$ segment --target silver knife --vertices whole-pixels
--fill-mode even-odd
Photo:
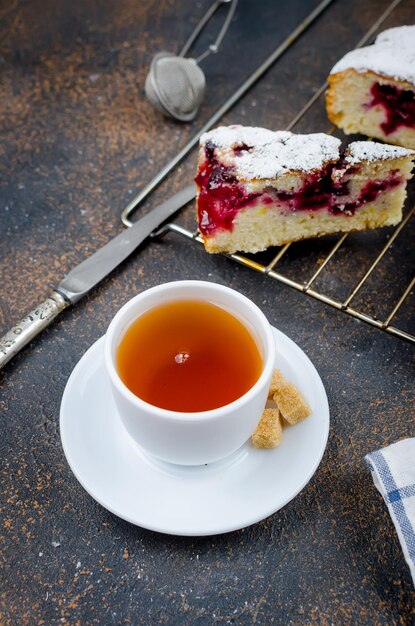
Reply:
[[[34,309],[0,339],[0,369],[39,333],[44,329],[66,308],[79,300],[109,274],[123,261],[162,223],[195,197],[195,184],[187,186],[163,203],[159,205],[109,242],[69,272],[45,301]]]

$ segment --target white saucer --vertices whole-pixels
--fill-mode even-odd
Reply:
[[[297,425],[284,428],[282,445],[272,450],[257,450],[248,442],[237,452],[223,460],[209,465],[190,467],[172,465],[155,459],[144,453],[124,430],[112,398],[103,363],[103,338],[97,341],[81,359],[70,376],[63,395],[60,417],[60,429],[63,448],[70,467],[81,484],[94,499],[114,514],[132,523],[151,530],[174,535],[196,536],[220,534],[245,527],[265,518],[283,507],[301,491],[316,471],[326,446],[329,428],[329,410],[327,398],[321,379],[310,360],[296,344],[281,332],[274,329],[277,348],[276,366],[303,391],[313,411],[311,417]]]

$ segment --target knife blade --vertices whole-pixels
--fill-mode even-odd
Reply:
[[[188,185],[166,201],[156,207],[126,230],[115,237],[68,273],[48,298],[8,331],[0,340],[0,369],[39,333],[51,323],[64,309],[77,302],[118,266],[123,261],[159,226],[186,204],[194,198],[196,193],[194,185]]]

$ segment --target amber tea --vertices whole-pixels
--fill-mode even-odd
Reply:
[[[195,412],[212,410],[230,403],[243,395],[253,386],[260,376],[263,364],[261,355],[255,339],[243,323],[229,312],[214,304],[203,301],[173,301],[148,310],[134,321],[124,334],[117,351],[116,362],[119,375],[126,386],[137,396],[148,403],[161,408],[179,412]]]

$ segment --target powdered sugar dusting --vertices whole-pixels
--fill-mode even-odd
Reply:
[[[380,33],[377,37],[375,42],[376,44],[383,43],[390,43],[394,45],[398,45],[408,47],[415,47],[415,25],[411,25],[409,26],[405,25],[405,26],[396,27],[388,29]]]
[[[211,142],[214,146],[227,152],[227,165],[232,165],[236,173],[240,178],[251,179],[267,179],[282,175],[290,171],[309,172],[321,168],[325,164],[339,159],[340,140],[322,133],[305,135],[295,135],[286,131],[272,131],[260,128],[235,126],[217,128],[201,136],[201,145]]]
[[[259,127],[252,127],[236,125],[218,127],[202,135],[200,142],[202,145],[211,140],[217,146],[223,149],[227,149],[231,147],[244,145],[251,146],[263,146],[275,141],[276,136],[282,141],[292,134],[284,131],[273,131]]]
[[[356,142],[353,142],[348,146],[345,157],[346,164],[356,164],[365,161],[370,161],[387,160],[415,155],[414,151],[405,148],[368,141],[360,141]]]
[[[370,46],[357,49],[346,54],[332,69],[330,73],[334,74],[352,68],[360,72],[370,70],[380,75],[406,81],[415,84],[415,26],[404,26],[390,29],[379,34],[374,44]]]

